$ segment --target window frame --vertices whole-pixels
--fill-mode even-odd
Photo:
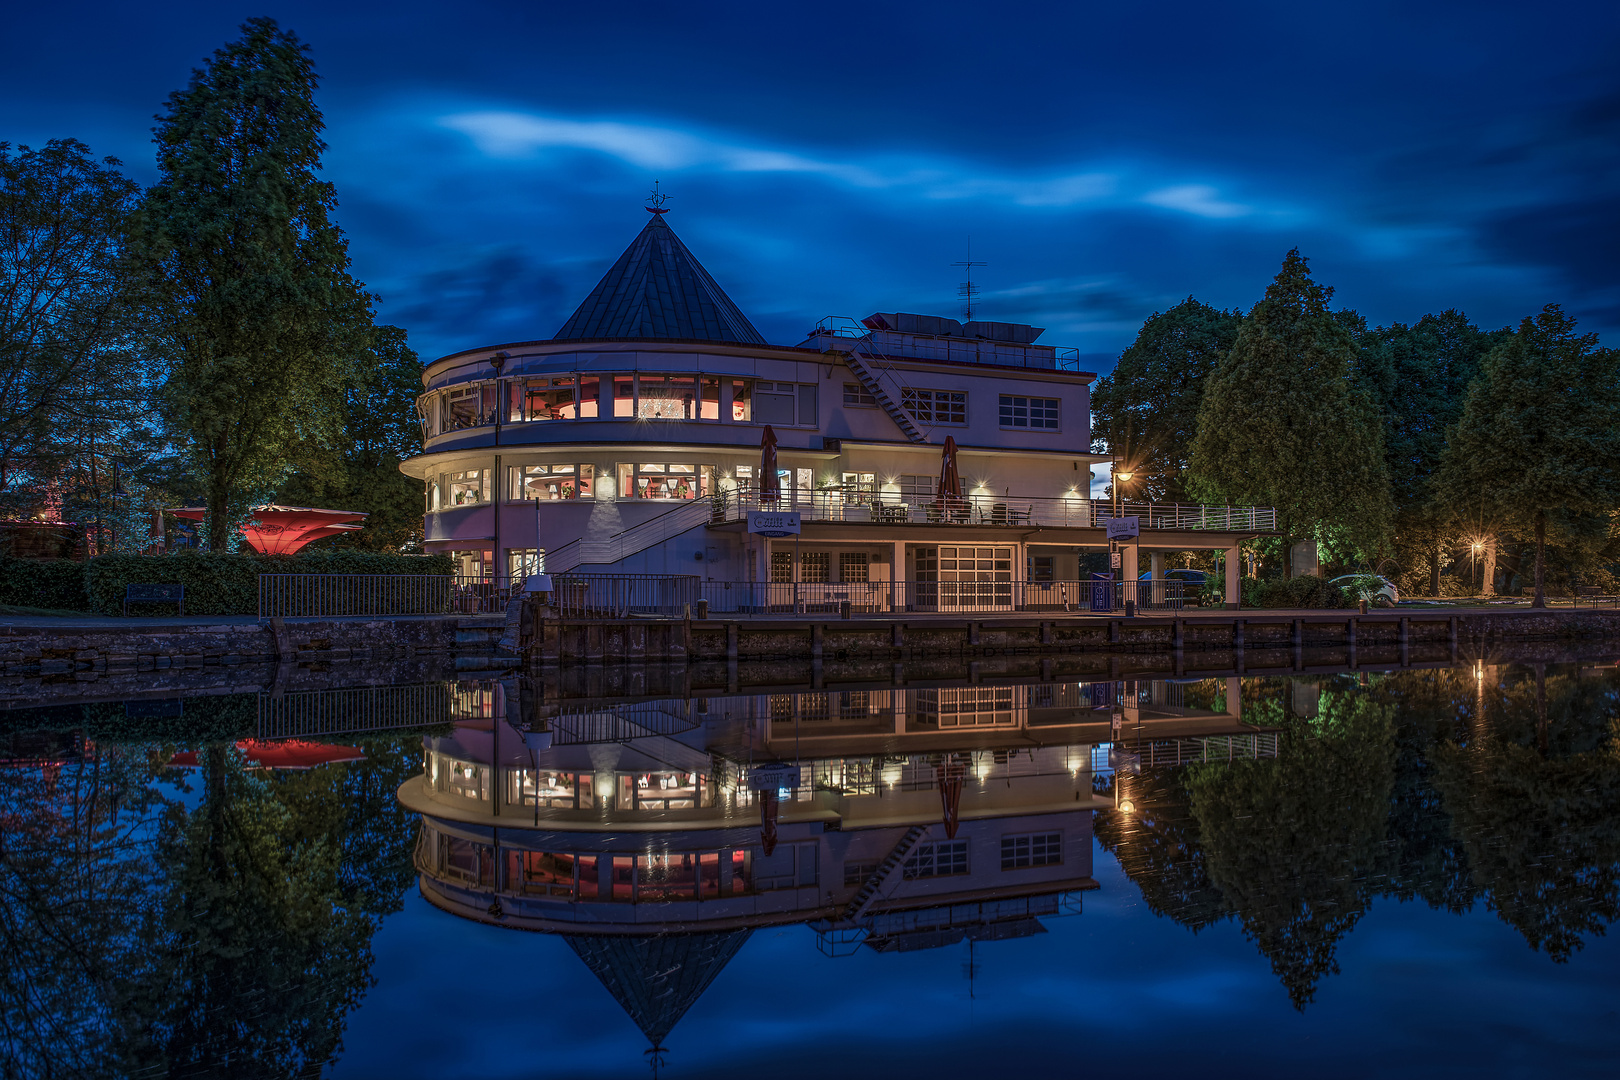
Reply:
[[[968,391],[901,386],[901,406],[919,422],[932,426],[967,426],[969,422],[968,403]],[[940,408],[942,394],[947,397],[944,403],[947,407],[943,419]],[[960,413],[960,419],[953,418],[958,406]],[[952,400],[960,397],[960,401]]]
[[[1013,431],[1022,430],[1044,432],[1060,432],[1062,399],[1041,397],[1028,394],[1004,394],[999,394],[998,405],[998,420],[1001,429]],[[1035,424],[1036,403],[1040,403],[1041,424]],[[1018,422],[1021,408],[1023,423]]]

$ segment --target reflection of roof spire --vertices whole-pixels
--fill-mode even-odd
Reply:
[[[651,1049],[648,1054],[655,1069],[662,1064],[664,1039],[746,941],[752,931],[646,935],[563,935],[566,941],[648,1039]]]
[[[659,191],[659,181],[655,180],[653,191],[647,198],[648,206],[644,208],[650,213],[656,215],[662,215],[668,212],[664,205],[670,196]]]

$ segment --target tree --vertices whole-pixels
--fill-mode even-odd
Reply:
[[[42,510],[48,500],[60,503],[75,471],[89,470],[86,478],[99,494],[98,457],[143,415],[148,387],[130,349],[138,316],[125,261],[128,221],[139,196],[139,186],[120,173],[117,159],[95,160],[84,143],[55,139],[39,150],[0,143],[0,508],[14,513]]]
[[[395,326],[376,326],[358,365],[358,382],[344,397],[342,438],[332,448],[312,447],[305,461],[318,463],[291,476],[280,492],[279,501],[297,505],[318,505],[369,513],[362,530],[322,542],[329,546],[356,546],[372,550],[397,551],[420,546],[423,524],[421,483],[400,473],[399,463],[421,449],[421,434],[415,403],[422,390],[420,360],[407,344],[405,331]]]
[[[1462,312],[1450,309],[1438,315],[1428,314],[1412,326],[1399,323],[1365,332],[1360,337],[1360,380],[1381,412],[1385,462],[1390,476],[1398,540],[1405,551],[1420,555],[1429,568],[1429,591],[1438,594],[1443,549],[1455,534],[1455,525],[1440,505],[1433,481],[1445,448],[1447,429],[1460,418],[1466,393],[1488,351],[1512,334],[1510,329],[1486,332],[1471,324]]]
[[[278,486],[300,446],[331,443],[341,427],[344,401],[369,322],[369,299],[348,271],[346,241],[330,217],[336,201],[331,184],[318,180],[323,122],[313,97],[317,78],[306,46],[265,17],[245,23],[243,38],[217,51],[183,91],[173,92],[155,130],[160,180],[147,194],[137,221],[138,246],[150,276],[150,302],[155,323],[150,349],[169,374],[164,402],[174,430],[186,443],[206,496],[210,548],[224,550],[233,525],[253,502]]]
[[[1166,312],[1156,313],[1144,323],[1134,343],[1122,353],[1114,371],[1099,380],[1092,395],[1092,428],[1095,451],[1114,455],[1134,469],[1133,491],[1151,501],[1190,502],[1186,474],[1206,380],[1234,344],[1243,318],[1240,311],[1221,311],[1190,297]]]
[[[1438,480],[1445,503],[1458,516],[1475,514],[1535,537],[1533,607],[1545,607],[1545,553],[1548,531],[1567,538],[1603,536],[1620,501],[1620,351],[1598,347],[1596,334],[1577,335],[1575,321],[1551,303],[1539,314],[1522,320],[1518,333],[1492,350],[1483,361],[1480,376],[1469,390],[1461,418],[1450,433]]]
[[[1194,489],[1204,497],[1275,506],[1280,530],[1290,539],[1340,537],[1367,553],[1382,544],[1391,518],[1389,484],[1376,408],[1355,378],[1356,346],[1350,329],[1326,309],[1333,291],[1312,281],[1306,261],[1295,249],[1288,254],[1277,277],[1243,323],[1233,347],[1209,377],[1199,412],[1189,469]]]

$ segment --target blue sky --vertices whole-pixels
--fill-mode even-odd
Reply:
[[[1559,301],[1611,345],[1620,344],[1620,116],[1620,6],[1611,4],[1047,4],[583,5],[474,3],[450,5],[385,4],[57,4],[7,11],[13,47],[0,77],[0,140],[31,144],[73,135],[152,180],[151,117],[194,65],[254,14],[269,14],[313,46],[328,125],[327,177],[336,184],[357,274],[383,297],[378,317],[405,326],[424,358],[479,344],[549,337],[643,224],[642,198],[656,178],[671,195],[669,221],[770,341],[793,343],[820,317],[896,309],[955,315],[958,259],[983,260],[981,317],[1045,325],[1047,343],[1078,346],[1105,369],[1146,318],[1188,296],[1247,309],[1296,244],[1342,303],[1383,324],[1454,306],[1495,327]]]

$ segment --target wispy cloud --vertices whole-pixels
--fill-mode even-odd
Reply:
[[[942,156],[900,155],[848,161],[806,150],[754,145],[749,141],[661,125],[604,120],[576,120],[514,110],[453,112],[438,119],[438,125],[465,135],[484,155],[511,160],[534,159],[555,151],[584,151],[606,155],[638,168],[669,172],[692,171],[793,174],[817,177],[847,187],[894,192],[934,201],[975,200],[1027,208],[1059,208],[1144,203],[1209,219],[1238,218],[1252,213],[1252,206],[1234,200],[1210,183],[1177,183],[1139,167],[1097,166],[1026,172],[991,169],[973,161]]]

